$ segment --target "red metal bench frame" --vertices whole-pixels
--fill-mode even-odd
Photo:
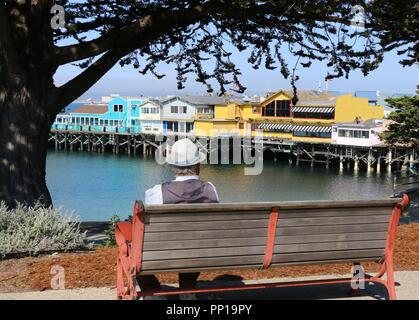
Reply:
[[[133,222],[119,222],[116,227],[115,233],[116,241],[118,246],[117,267],[117,299],[136,299],[146,296],[158,296],[196,293],[247,290],[287,287],[293,287],[313,285],[334,284],[351,283],[353,279],[349,278],[285,282],[273,283],[249,284],[193,289],[177,289],[153,291],[137,291],[137,285],[136,278],[140,273],[142,258],[142,251],[145,226],[144,221],[144,207],[136,200],[133,215]],[[357,279],[357,283],[368,282],[374,282],[382,284],[386,287],[388,293],[388,297],[391,301],[396,299],[396,295],[394,275],[394,253],[397,227],[399,223],[400,216],[404,207],[408,205],[409,199],[407,195],[404,195],[402,201],[395,205],[392,212],[391,220],[389,225],[385,250],[382,260],[377,262],[381,264],[380,271],[374,276],[366,274],[364,279]],[[262,266],[267,269],[271,264],[273,252],[273,242],[275,238],[275,231],[279,212],[277,208],[272,208],[270,216],[264,261]],[[386,281],[382,278],[384,274],[388,275]]]

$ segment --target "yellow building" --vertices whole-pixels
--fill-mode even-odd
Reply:
[[[259,132],[263,132],[264,137],[302,142],[323,143],[331,143],[332,125],[338,122],[352,122],[359,120],[380,119],[384,117],[384,110],[382,106],[369,105],[367,98],[354,97],[350,94],[336,96],[326,92],[306,91],[298,91],[298,101],[294,107],[292,100],[292,93],[287,91],[279,91],[269,96],[261,102],[257,103],[235,99],[226,100],[224,104],[214,105],[214,116],[210,119],[195,119],[195,135],[216,136],[223,135],[238,136],[254,136]]]
[[[328,93],[324,93],[312,91],[298,91],[298,101],[295,106],[291,103],[292,97],[291,93],[283,91],[279,91],[260,103],[259,113],[253,115],[252,126],[254,134],[258,130],[262,130],[266,137],[286,139],[293,141],[319,143],[331,143],[332,124],[339,122],[352,122],[358,120],[380,119],[384,117],[384,108],[380,106],[369,105],[367,98],[360,98],[354,97],[350,94],[339,96],[335,96]]]

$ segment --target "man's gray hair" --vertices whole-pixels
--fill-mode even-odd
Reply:
[[[183,176],[194,175],[198,175],[198,165],[195,165],[183,167],[171,165],[169,165],[170,168],[175,176]]]

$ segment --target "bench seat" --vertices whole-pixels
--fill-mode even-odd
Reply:
[[[139,292],[135,288],[135,276],[171,272],[188,272],[241,269],[246,268],[268,268],[272,266],[281,266],[338,263],[351,263],[358,264],[365,261],[374,261],[382,264],[382,273],[392,271],[395,233],[401,211],[409,202],[406,195],[403,199],[394,199],[343,201],[268,202],[250,203],[196,204],[161,205],[145,206],[137,201],[134,209],[133,224],[126,222],[117,224],[116,237],[119,246],[118,261],[118,298],[134,298],[144,295],[154,295],[159,293],[147,292]],[[389,298],[395,298],[394,285],[382,280],[380,275],[367,281],[380,280],[389,290]]]

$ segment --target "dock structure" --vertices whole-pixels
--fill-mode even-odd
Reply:
[[[152,155],[154,150],[159,147],[161,143],[160,139],[154,135],[150,136],[144,134],[132,133],[101,132],[91,131],[77,131],[55,130],[51,130],[49,137],[50,145],[54,146],[56,150],[81,151],[105,153],[103,152],[110,152],[114,154],[124,153],[129,155],[133,154]]]
[[[389,122],[384,117],[384,107],[377,105],[376,93],[358,92],[354,95],[350,94],[336,95],[326,92],[298,91],[298,101],[294,101],[292,92],[281,90],[262,97],[255,97],[176,96],[160,99],[137,97],[123,97],[116,95],[102,99],[101,103],[84,105],[57,116],[51,128],[49,140],[52,147],[59,150],[94,152],[111,152],[115,154],[142,155],[151,156],[162,143],[170,142],[171,138],[196,137],[199,148],[208,154],[208,163],[227,164],[247,163],[263,150],[266,157],[272,157],[274,161],[285,160],[291,165],[321,165],[327,168],[338,167],[340,171],[347,170],[373,172],[390,172],[407,169],[419,163],[418,149],[405,146],[387,146],[382,139],[382,133],[387,130]],[[164,153],[167,148],[162,148],[158,150]],[[260,150],[260,139],[264,142]]]
[[[417,149],[400,146],[394,147],[383,145],[368,147],[338,145],[319,143],[297,142],[282,139],[264,138],[262,142],[265,156],[271,156],[275,161],[282,160],[287,161],[291,165],[300,165],[304,164],[312,166],[323,165],[327,168],[337,167],[341,170],[350,169],[354,171],[380,172],[385,171],[390,172],[404,170],[412,166],[419,165],[419,153]],[[154,156],[156,150],[162,143],[166,142],[169,136],[140,134],[138,133],[120,132],[70,131],[52,129],[49,136],[50,147],[60,150],[103,153]],[[233,149],[237,147],[237,141],[240,141],[240,153],[247,152],[250,145],[237,137],[197,137],[197,143],[201,150],[208,154],[209,163],[214,163],[212,159],[220,159],[219,163],[237,163],[237,155],[233,155]],[[261,142],[251,138],[250,149],[254,152],[256,144]],[[184,137],[176,135],[169,138],[178,139]],[[227,154],[222,150],[228,150]]]

